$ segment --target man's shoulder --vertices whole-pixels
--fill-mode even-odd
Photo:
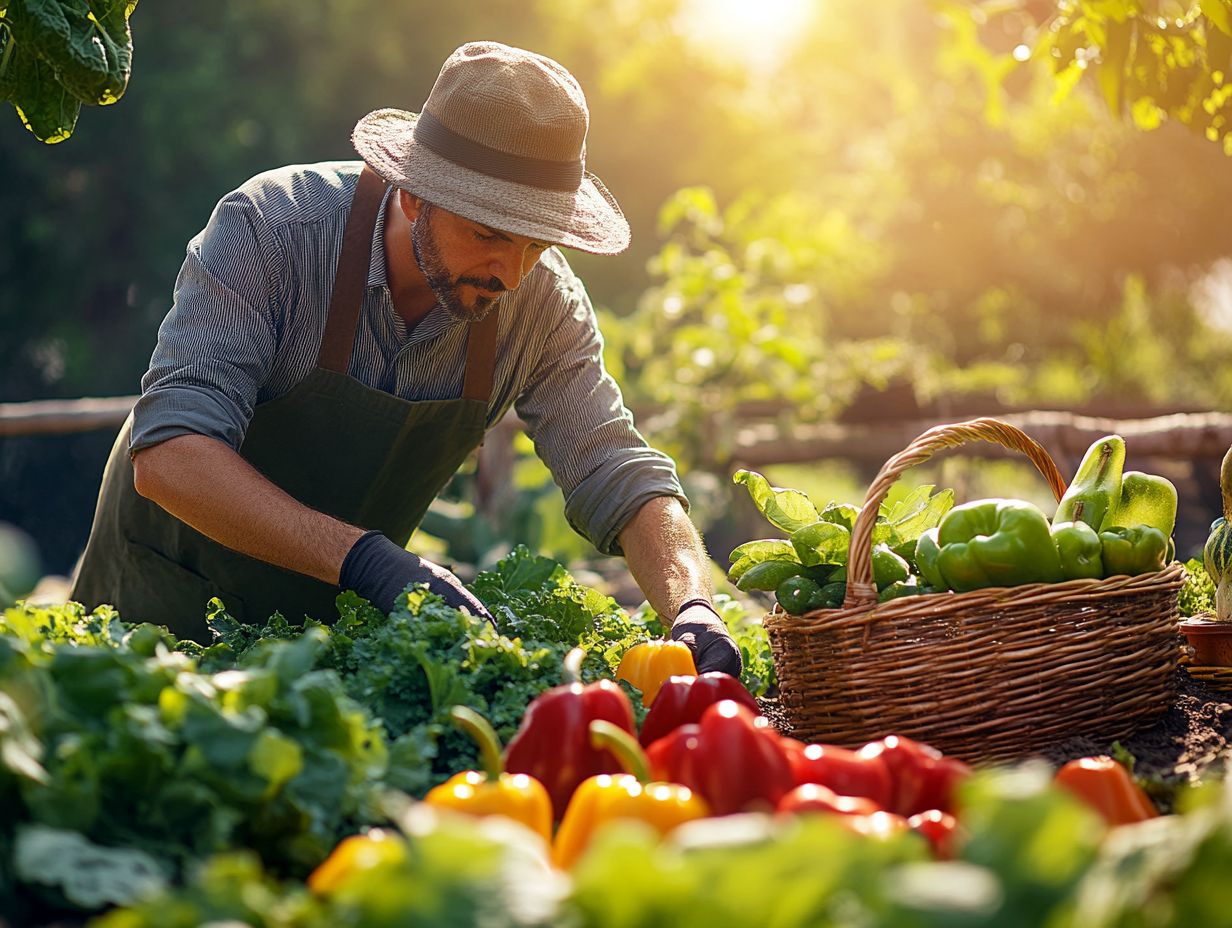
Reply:
[[[557,278],[568,278],[576,276],[559,247],[554,246],[544,251],[539,260],[539,266],[553,276]]]
[[[339,216],[348,210],[363,163],[359,161],[332,161],[307,164],[295,164],[272,169],[253,176],[229,196],[248,200],[270,227],[293,223],[313,223]]]
[[[519,292],[546,311],[549,318],[558,319],[566,314],[581,318],[579,314],[588,312],[590,303],[585,286],[558,248],[549,248],[541,257]]]

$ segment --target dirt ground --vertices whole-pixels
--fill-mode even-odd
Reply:
[[[1134,758],[1134,773],[1144,784],[1163,810],[1169,810],[1176,788],[1184,784],[1222,775],[1232,733],[1232,692],[1224,692],[1193,678],[1183,669],[1177,669],[1177,696],[1169,710],[1152,724],[1121,740],[1119,745]],[[1077,757],[1114,753],[1113,744],[1084,737],[1074,737],[1058,742],[1042,754],[1046,759],[1058,765]],[[790,726],[777,699],[760,699],[763,711],[780,732],[790,733]]]

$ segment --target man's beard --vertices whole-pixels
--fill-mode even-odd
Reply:
[[[413,253],[419,267],[438,302],[450,316],[460,321],[477,322],[485,318],[500,299],[505,287],[498,278],[483,279],[465,276],[453,279],[445,266],[430,226],[429,215],[435,208],[425,202],[411,229],[411,241]],[[473,307],[467,307],[461,299],[460,290],[464,284],[499,294],[495,297],[488,298],[477,293]]]

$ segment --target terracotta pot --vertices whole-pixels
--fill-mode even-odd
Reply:
[[[1197,619],[1189,619],[1180,621],[1180,629],[1187,639],[1194,652],[1193,664],[1209,666],[1232,666],[1232,622],[1220,622]]]

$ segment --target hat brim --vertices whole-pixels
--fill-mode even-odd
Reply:
[[[455,163],[416,142],[413,131],[419,114],[395,109],[378,109],[358,121],[352,136],[353,146],[366,163],[385,180],[451,212],[499,230],[595,254],[612,255],[626,250],[630,241],[630,227],[614,198],[594,175],[586,173],[576,192],[551,190],[495,178]]]

